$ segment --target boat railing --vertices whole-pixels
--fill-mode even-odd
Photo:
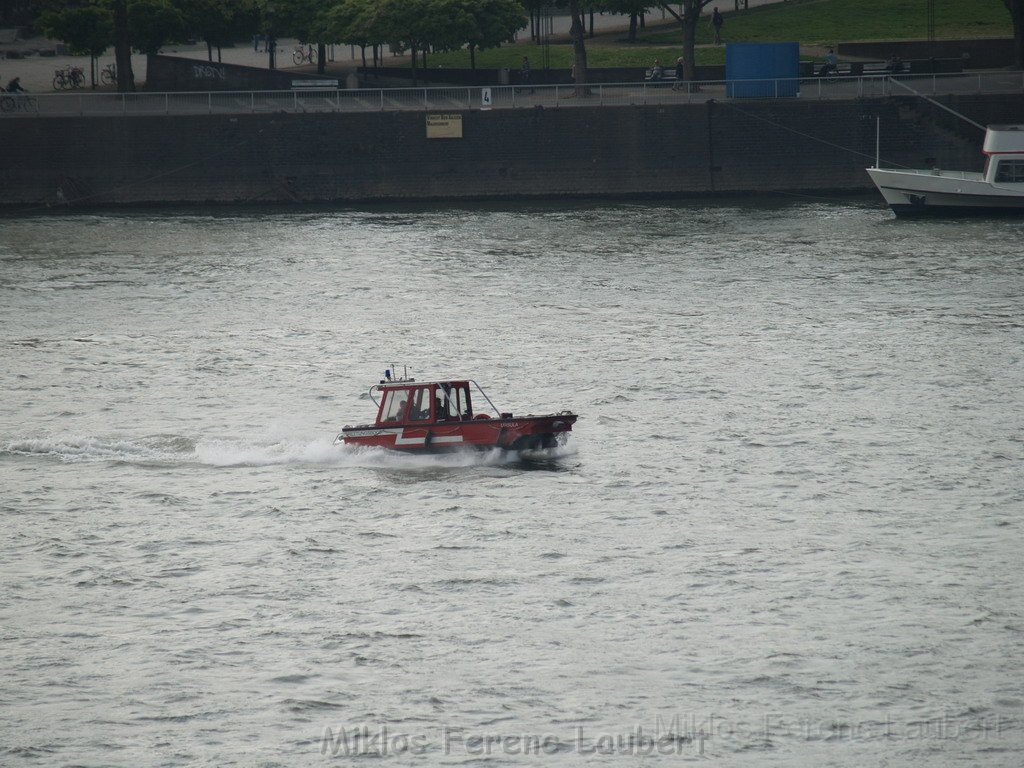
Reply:
[[[940,176],[946,178],[980,181],[984,179],[984,175],[978,172],[935,169],[914,169],[891,168],[883,170],[891,170],[914,175],[927,176]]]
[[[488,403],[495,413],[498,418],[501,418],[501,413],[493,403],[488,396],[481,386],[474,380],[469,380],[469,383],[472,384]]]
[[[573,84],[535,85],[528,90],[515,86],[458,86],[372,89],[308,88],[285,91],[236,91],[33,94],[30,100],[0,104],[0,120],[26,117],[187,115],[192,114],[250,114],[410,111],[440,111],[591,107],[700,103],[709,101],[790,98],[821,100],[885,97],[906,92],[899,84],[909,84],[920,94],[941,95],[992,93],[1024,93],[1024,71],[992,71],[942,74],[898,75],[880,74],[789,79],[596,83],[578,86]]]

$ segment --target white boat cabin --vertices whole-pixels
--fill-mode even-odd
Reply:
[[[987,156],[983,177],[985,181],[994,184],[1024,184],[1024,125],[992,125],[987,128],[982,151]]]

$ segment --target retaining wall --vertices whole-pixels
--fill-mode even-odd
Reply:
[[[882,120],[882,157],[890,164],[980,169],[982,133],[919,99],[896,97],[845,102],[753,101],[685,105],[462,111],[463,138],[427,138],[425,112],[408,112],[120,117],[21,118],[0,120],[0,144],[7,149],[0,192],[0,204],[11,206],[283,202],[513,198],[567,196],[664,196],[748,192],[870,189],[872,184],[864,170],[874,159],[876,117]],[[949,104],[981,123],[1024,122],[1024,100],[1019,95],[947,98]]]

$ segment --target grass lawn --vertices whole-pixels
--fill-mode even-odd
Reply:
[[[832,45],[842,41],[892,39],[923,39],[927,37],[927,0],[793,0],[737,12],[725,10],[733,4],[723,0],[720,4],[725,17],[723,39],[734,42],[766,42],[795,41],[809,45]],[[638,34],[637,44],[622,42],[622,34],[600,36],[587,42],[588,65],[592,67],[650,67],[656,57],[669,67],[681,53],[681,31],[677,23]],[[1010,16],[1001,0],[935,0],[935,36],[939,39],[1013,36]],[[536,45],[515,45],[477,52],[476,61],[479,68],[519,67],[523,55],[528,56],[534,69],[544,67],[543,49]],[[469,68],[468,50],[428,55],[428,67]],[[548,47],[550,68],[570,68],[573,57],[570,44],[554,44]],[[695,55],[698,64],[725,64],[725,47],[696,48]],[[709,12],[698,27],[698,46],[712,43]],[[661,24],[661,12],[653,11],[648,22]]]
[[[784,3],[757,7],[746,11],[724,13],[723,39],[735,42],[764,42],[797,41],[803,44],[833,44],[843,41],[893,39],[927,39],[927,0],[788,0]],[[1010,14],[1001,0],[935,0],[935,37],[941,39],[1013,36]],[[681,34],[675,30],[659,30],[643,35],[646,44],[663,45],[679,40]],[[698,29],[698,44],[713,42],[712,32],[709,24],[702,19]]]

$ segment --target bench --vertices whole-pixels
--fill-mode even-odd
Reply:
[[[291,80],[291,88],[294,90],[337,90],[339,87],[339,80],[333,80],[323,79],[317,80],[309,79]]]
[[[644,81],[662,82],[666,81],[675,82],[676,78],[674,66],[671,68],[666,68],[663,73],[662,77],[658,80],[653,80],[653,68],[650,68],[645,71]]]

